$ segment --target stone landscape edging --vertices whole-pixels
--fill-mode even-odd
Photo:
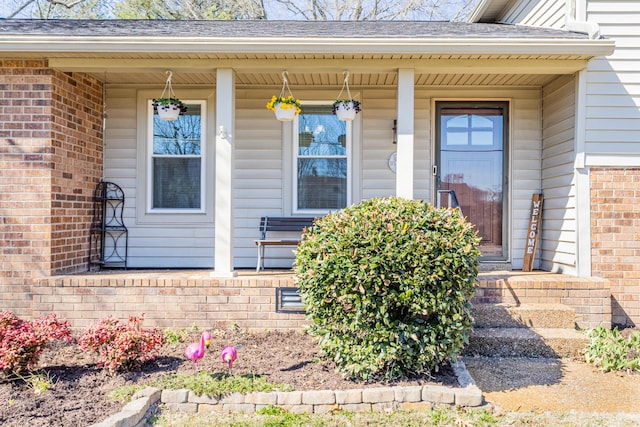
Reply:
[[[476,385],[462,361],[458,359],[452,366],[461,387],[452,387],[436,385],[412,386],[378,387],[341,390],[328,390],[255,392],[246,394],[234,393],[220,397],[210,396],[200,396],[186,389],[172,390],[162,390],[150,387],[135,394],[132,401],[125,405],[121,411],[90,427],[140,427],[145,425],[148,412],[160,401],[169,410],[190,414],[211,412],[226,413],[242,412],[251,413],[270,406],[280,407],[294,413],[327,413],[337,409],[354,412],[385,412],[399,409],[408,410],[426,410],[437,404],[456,406],[478,407],[483,404],[482,392]]]

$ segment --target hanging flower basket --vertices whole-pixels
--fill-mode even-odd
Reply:
[[[153,100],[153,105],[156,110],[158,115],[161,120],[176,120],[180,114],[186,113],[187,107],[179,99],[175,98],[158,98]]]
[[[360,104],[361,102],[349,99],[347,100],[338,100],[333,103],[332,109],[333,113],[337,116],[339,120],[344,121],[351,121],[355,119],[357,113],[361,111]]]
[[[276,119],[280,121],[292,121],[296,115],[300,113],[300,105],[299,101],[291,97],[283,98],[274,96],[271,101],[267,104],[267,108],[275,112]]]
[[[161,97],[153,99],[152,104],[161,119],[171,121],[177,119],[179,115],[184,114],[187,110],[187,108],[181,100],[176,97],[173,91],[171,82],[172,76],[172,71],[166,71],[167,78],[164,89],[161,95]],[[169,96],[165,97],[165,92]]]
[[[294,98],[288,85],[288,81],[286,77],[286,71],[282,73],[283,81],[283,85],[279,96],[272,96],[271,100],[267,103],[266,108],[275,112],[275,115],[278,121],[292,121],[295,116],[299,114],[301,110],[300,106],[300,102],[298,99]],[[289,92],[289,96],[285,96],[285,88]]]
[[[332,110],[339,120],[344,121],[351,121],[355,119],[357,113],[361,112],[360,102],[355,100],[352,98],[348,84],[349,72],[345,71],[345,78],[340,92],[338,95],[338,99],[332,104]],[[344,99],[339,99],[345,89],[346,88],[348,98]]]

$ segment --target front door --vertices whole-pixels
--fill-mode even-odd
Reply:
[[[481,239],[480,248],[483,260],[506,260],[505,218],[506,158],[508,118],[508,102],[454,102],[448,101],[436,103],[436,135],[437,141],[435,174],[437,196],[445,207],[455,195],[463,214],[476,228]]]

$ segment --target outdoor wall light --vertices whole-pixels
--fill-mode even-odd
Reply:
[[[228,132],[224,126],[219,126],[218,135],[220,138],[225,139],[229,139],[231,138],[231,134]]]
[[[393,121],[392,134],[392,142],[393,144],[397,144],[397,119],[394,119]]]

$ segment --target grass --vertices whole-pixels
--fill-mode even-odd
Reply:
[[[166,345],[177,345],[182,343],[189,337],[190,333],[199,331],[199,329],[196,325],[192,325],[189,329],[183,328],[176,330],[170,329],[166,329],[164,333],[165,341]]]
[[[227,374],[215,373],[205,371],[201,371],[195,374],[184,374],[182,373],[170,374],[151,382],[147,385],[163,389],[188,389],[199,395],[220,395],[234,393],[264,392],[277,390],[282,391],[291,391],[290,387],[283,384],[273,384],[266,381],[262,376],[256,375],[237,375],[231,376]]]
[[[355,413],[336,409],[326,414],[311,414],[290,412],[280,407],[268,406],[252,414],[232,413],[234,414],[212,413],[186,414],[170,411],[162,411],[148,419],[148,424],[160,427],[203,427],[208,426],[243,427],[348,427],[375,426],[432,427],[483,427],[487,426],[536,427],[556,426],[561,427],[629,427],[638,426],[638,415],[612,414],[598,414],[575,412],[517,412],[495,413],[486,407],[474,408],[443,406],[435,406],[428,410],[420,411],[391,411],[384,413]],[[236,392],[245,393],[256,391],[287,390],[287,386],[267,383],[261,376],[230,376],[202,371],[196,374],[171,374],[150,383],[149,385],[164,389],[189,389],[198,394],[219,395]],[[125,386],[117,388],[111,397],[115,399],[117,395],[125,401],[138,390],[141,386]]]
[[[110,400],[121,403],[128,403],[132,398],[135,393],[145,388],[145,386],[137,385],[127,385],[125,386],[120,386],[116,388],[107,394],[107,396]]]
[[[291,391],[291,387],[283,384],[272,384],[265,380],[264,377],[257,375],[237,375],[231,376],[227,374],[215,373],[203,371],[193,374],[176,373],[166,375],[160,378],[150,381],[143,385],[130,385],[118,387],[111,391],[108,396],[111,400],[123,403],[128,402],[136,392],[148,386],[155,387],[161,389],[186,389],[192,391],[198,395],[220,396],[225,394],[236,393],[265,392],[278,390],[279,391]]]
[[[502,414],[495,414],[485,408],[436,407],[426,411],[398,411],[390,413],[358,413],[339,411],[328,414],[295,414],[278,408],[270,407],[255,414],[221,414],[217,413],[192,415],[173,413],[164,413],[150,420],[152,425],[160,427],[197,427],[214,426],[239,427],[340,427],[385,426],[422,427],[488,427],[492,426],[531,427],[545,427],[549,426],[560,427],[628,427],[637,426],[638,420],[622,415],[575,413],[558,413],[510,412]]]
[[[18,378],[25,382],[28,388],[31,389],[34,394],[38,395],[43,394],[49,390],[55,387],[56,382],[54,378],[47,373],[42,373],[40,374],[30,374],[26,376],[23,376],[16,374]]]

